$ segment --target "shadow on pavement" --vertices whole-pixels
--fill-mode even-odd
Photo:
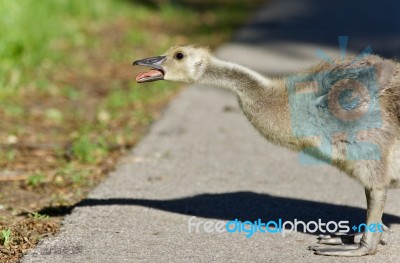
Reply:
[[[274,196],[266,194],[260,194],[252,192],[231,192],[233,193],[209,194],[204,194],[176,199],[164,200],[137,199],[123,198],[95,199],[84,199],[74,207],[100,206],[123,205],[134,205],[148,207],[165,211],[187,215],[195,216],[213,219],[230,220],[237,219],[243,221],[250,220],[251,222],[260,218],[263,222],[271,220],[277,220],[280,218],[284,221],[297,219],[305,222],[322,220],[322,222],[348,220],[350,226],[357,224],[364,223],[367,210],[356,207],[332,204],[313,201]],[[400,217],[395,215],[388,214],[384,214],[383,219],[384,223],[388,226],[395,224],[400,224]],[[73,207],[63,207],[61,210],[55,211],[43,209],[40,213],[52,215],[61,215],[61,212],[70,213]]]

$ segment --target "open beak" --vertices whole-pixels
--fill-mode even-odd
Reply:
[[[164,70],[161,66],[161,64],[167,56],[156,56],[158,57],[144,58],[146,59],[137,60],[133,62],[133,65],[143,66],[151,68],[151,70],[144,72],[139,73],[136,78],[136,81],[139,83],[155,81],[164,79]]]

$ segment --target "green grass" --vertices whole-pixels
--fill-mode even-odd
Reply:
[[[63,184],[65,180],[71,181],[70,182],[74,185],[79,185],[77,186],[85,185],[89,184],[88,180],[89,172],[88,170],[80,169],[75,168],[73,165],[69,164],[64,164],[66,165],[62,166],[57,170],[55,180],[57,181],[61,181]]]
[[[45,220],[49,218],[49,216],[44,214],[41,214],[37,212],[29,212],[29,217],[30,217],[36,220]]]
[[[75,157],[80,161],[83,163],[89,164],[94,163],[99,159],[97,158],[104,156],[107,152],[107,150],[104,142],[102,141],[95,141],[89,137],[89,135],[84,131],[83,131],[74,142],[72,146],[72,152]]]
[[[0,165],[2,165],[2,162],[7,163],[5,162],[10,162],[14,161],[15,158],[17,153],[16,150],[12,149],[5,149],[0,152]]]
[[[1,237],[3,240],[3,245],[4,247],[8,247],[11,242],[11,236],[12,232],[11,229],[5,229],[1,231]]]
[[[42,1],[30,0],[9,1],[3,0],[0,4],[0,61],[3,61],[0,65],[0,101],[4,101],[14,94],[15,90],[29,85],[34,78],[36,88],[47,89],[49,84],[47,72],[58,63],[64,63],[68,57],[67,52],[80,47],[90,47],[98,45],[98,39],[88,36],[87,32],[95,30],[99,27],[99,21],[105,24],[110,20],[120,17],[131,15],[132,19],[139,23],[147,21],[152,14],[151,10],[139,4],[131,4],[127,1],[117,0],[103,0],[99,1],[87,0],[46,0]],[[132,29],[126,37],[132,44],[139,45],[147,44],[152,37],[150,32]],[[167,20],[172,19],[178,15],[183,16],[188,13],[181,9],[175,9],[168,5],[161,8],[160,17]],[[169,41],[165,39],[163,47],[168,45]]]
[[[157,12],[146,6],[137,3],[141,1],[105,0],[98,1],[88,0],[47,0],[41,1],[31,0],[8,1],[4,0],[0,2],[0,62],[0,73],[0,100],[6,98],[13,94],[13,90],[26,85],[34,78],[40,88],[46,89],[48,82],[46,72],[57,63],[67,59],[66,52],[78,47],[88,47],[98,44],[98,39],[88,36],[87,32],[97,28],[100,21],[104,22],[118,17],[129,16],[138,23],[148,23],[152,16],[157,15],[159,20],[167,21],[179,29],[183,34],[204,34],[208,35],[217,28],[230,32],[235,24],[240,23],[246,14],[243,10],[254,2],[242,3],[244,1],[221,1],[226,7],[213,1],[147,1],[157,8]],[[127,40],[134,45],[145,45],[155,36],[145,30],[131,30],[126,36]],[[167,35],[157,36],[157,51],[162,52],[171,42]],[[200,17],[205,21],[199,21],[197,31],[181,22],[183,18],[191,23],[199,17],[195,15],[200,9],[205,15]],[[214,10],[205,12],[205,9]]]
[[[31,175],[30,175],[27,180],[27,183],[29,186],[36,187],[46,182],[46,176],[42,173],[36,173]]]
[[[7,73],[0,76],[0,90],[17,88],[26,83],[28,78],[31,77],[33,72],[44,71],[65,56],[62,52],[55,52],[65,39],[69,39],[67,45],[75,46],[85,44],[85,29],[81,21],[86,20],[95,19],[105,15],[110,1],[92,1],[84,0],[80,1],[58,0],[46,1],[22,0],[20,1],[0,1],[0,39],[0,59],[2,62],[0,65],[0,71]],[[46,86],[45,76],[39,76],[43,78],[38,80],[42,81],[42,87]]]

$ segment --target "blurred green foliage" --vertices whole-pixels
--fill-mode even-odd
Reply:
[[[85,33],[86,21],[99,19],[107,15],[107,10],[113,1],[69,0],[46,0],[42,1],[32,0],[20,0],[14,1],[0,0],[0,70],[2,73],[0,76],[0,90],[4,91],[5,88],[15,88],[26,82],[30,78],[43,77],[37,74],[38,71],[45,70],[52,66],[53,62],[65,58],[65,54],[53,51],[61,49],[63,45],[81,45],[85,40]]]
[[[29,186],[36,187],[46,182],[46,176],[42,173],[36,173],[31,175],[30,175],[27,180],[27,183]]]

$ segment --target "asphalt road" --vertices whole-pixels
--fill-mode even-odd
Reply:
[[[237,262],[400,262],[400,190],[390,190],[383,220],[394,232],[386,237],[388,245],[379,247],[378,255],[359,258],[344,258],[317,256],[306,248],[316,242],[317,234],[296,232],[283,236],[278,233],[256,233],[247,239],[245,233],[211,232],[204,231],[204,223],[208,220],[206,230],[236,218],[242,221],[260,219],[264,222],[272,220],[332,221],[348,220],[351,225],[364,222],[366,205],[363,187],[330,166],[305,166],[300,164],[298,154],[268,143],[254,130],[241,113],[234,96],[228,92],[211,87],[192,86],[187,88],[176,98],[135,149],[121,161],[117,169],[65,218],[59,235],[44,240],[38,247],[23,258],[22,262]],[[368,44],[386,56],[396,55],[399,47],[399,29],[391,26],[394,18],[398,20],[399,4],[389,0],[373,4],[366,4],[362,1],[306,1],[285,0],[271,2],[255,14],[251,22],[237,32],[233,41],[222,46],[217,52],[218,56],[241,63],[268,74],[287,74],[320,59],[315,53],[318,47],[329,54],[339,54],[337,35],[349,34],[349,53],[358,53]],[[357,12],[357,16],[346,14],[350,11]]]

